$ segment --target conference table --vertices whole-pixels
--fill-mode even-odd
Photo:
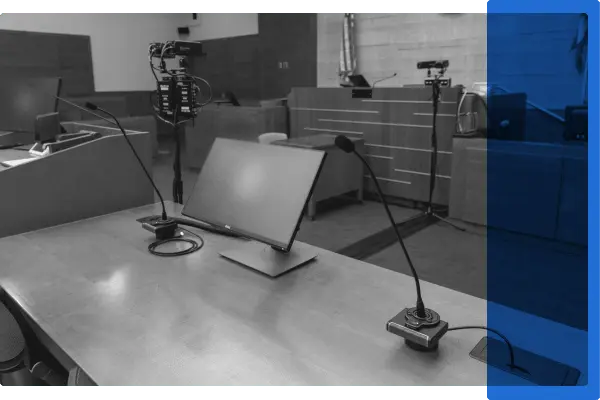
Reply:
[[[161,213],[159,205],[154,204],[0,239],[0,286],[25,314],[56,358],[68,366],[77,365],[100,385],[486,385],[487,365],[469,357],[469,353],[485,334],[481,331],[448,332],[435,353],[420,353],[409,349],[401,338],[386,331],[386,322],[404,308],[415,304],[415,289],[412,277],[317,248],[317,260],[274,279],[220,257],[219,252],[237,246],[242,240],[193,229],[204,239],[204,246],[197,252],[181,257],[158,257],[150,254],[146,247],[156,239],[136,222],[137,218]],[[424,302],[452,325],[486,325],[486,301],[422,281]],[[569,340],[584,341],[584,332],[565,327],[555,331],[557,347]],[[180,217],[181,206],[167,201],[168,214]],[[585,366],[583,360],[561,359],[583,370]],[[537,346],[534,341],[513,345]],[[522,379],[507,374],[507,381]]]

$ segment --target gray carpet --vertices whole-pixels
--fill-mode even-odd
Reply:
[[[460,232],[442,223],[438,223],[411,236],[405,242],[419,276],[423,280],[484,299],[489,299],[504,305],[581,329],[587,329],[587,249],[533,237],[495,230],[491,230],[486,234],[485,228],[468,226],[469,232]],[[395,245],[366,259],[370,263],[409,275],[410,271],[399,245]],[[488,269],[488,256],[494,256],[493,271]]]
[[[474,233],[466,233],[458,231],[448,225],[437,223],[413,235],[404,241],[420,279],[446,287],[481,298],[486,298],[486,238],[484,229],[469,227]],[[396,244],[366,259],[365,261],[388,269],[410,275],[410,270],[400,246]]]

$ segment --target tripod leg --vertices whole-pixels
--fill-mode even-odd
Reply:
[[[459,226],[440,216],[434,213],[431,213],[432,216],[441,221],[449,225],[458,230],[465,232],[466,230],[466,229]]]

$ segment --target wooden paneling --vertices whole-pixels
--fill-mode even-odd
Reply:
[[[87,95],[94,92],[94,83],[90,44],[90,40],[87,36],[28,32],[0,30],[0,73],[4,76],[27,77],[63,77],[62,95],[67,96]]]
[[[285,107],[232,107],[224,106],[220,107],[208,106],[198,115],[193,125],[188,123],[185,127],[185,138],[186,144],[184,163],[189,167],[197,169],[201,168],[215,139],[219,137],[250,141],[257,141],[260,134],[270,132],[284,132],[287,125],[287,115]]]
[[[563,158],[561,183],[560,202],[557,226],[556,238],[562,241],[584,245],[588,244],[588,157],[585,148],[579,148],[578,154],[571,154]]]
[[[259,39],[258,35],[244,36],[203,41],[203,47],[206,57],[195,57],[191,60],[191,68],[194,74],[207,80],[212,86],[214,96],[219,99],[225,91],[232,91],[238,99],[258,99],[260,95],[260,72]],[[205,91],[207,89],[202,85],[201,90]]]
[[[217,99],[226,91],[232,91],[239,99],[254,100],[286,97],[293,86],[316,86],[316,51],[316,14],[259,14],[259,34],[208,40],[202,41],[206,57],[197,57],[191,60],[192,69],[195,74],[209,81]],[[287,62],[288,68],[279,68],[282,62]]]
[[[9,188],[10,196],[0,196],[0,237],[8,236],[105,214],[154,202],[154,194],[152,188],[119,130],[111,127],[101,127],[76,123],[64,125],[68,132],[76,132],[81,129],[92,130],[103,134],[102,138],[41,158],[19,166],[0,170],[0,187]],[[128,136],[147,168],[151,163],[152,151],[151,137],[148,133],[130,132]],[[14,157],[13,153],[0,150],[0,160],[5,161]],[[21,158],[27,158],[27,153],[21,152]]]
[[[259,14],[259,30],[261,54],[261,98],[278,98],[287,96],[293,87],[315,87],[317,83],[317,31],[316,26],[317,14]],[[285,68],[280,68],[280,63],[285,63]]]
[[[472,223],[582,245],[587,245],[587,151],[585,147],[569,145],[557,145],[477,139],[454,138],[450,216]]]
[[[432,117],[431,90],[426,88],[383,88],[374,90],[373,99],[352,99],[351,89],[335,88],[294,88],[289,98],[291,129],[291,137],[299,137],[321,133],[342,134],[352,137],[364,138],[366,158],[379,178],[383,191],[389,195],[419,201],[428,201],[431,148]],[[458,95],[458,89],[442,89],[442,101],[439,106],[437,123],[438,149],[436,188],[434,195],[434,203],[448,205],[451,176],[452,158],[452,138]],[[371,191],[375,190],[368,177],[365,181],[365,188]]]

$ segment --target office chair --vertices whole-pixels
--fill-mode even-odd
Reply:
[[[0,302],[0,384],[6,386],[30,386],[35,385],[35,378],[29,370],[26,364],[26,358],[27,350],[24,336],[17,322],[14,317],[4,305]]]
[[[283,133],[269,132],[271,133],[267,133],[261,134],[258,138],[258,142],[261,144],[270,144],[276,141],[280,140],[284,140],[288,139],[287,135]]]

